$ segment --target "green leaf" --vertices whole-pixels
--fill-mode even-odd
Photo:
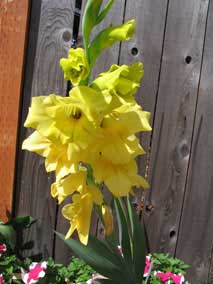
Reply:
[[[115,280],[115,282],[121,283],[127,280],[131,281],[128,276],[123,266],[123,263],[113,254],[109,250],[104,243],[95,238],[91,236],[90,237],[89,241],[87,246],[82,245],[79,241],[73,240],[74,239],[65,240],[62,234],[56,232],[57,236],[65,242],[73,251],[76,254],[94,269],[99,273],[104,276]]]
[[[20,216],[15,218],[14,218],[11,223],[12,223],[15,228],[19,229],[30,228],[31,225],[37,221],[30,216]]]
[[[10,249],[14,249],[15,248],[16,240],[16,233],[14,229],[11,225],[4,224],[0,224],[0,236],[4,238],[5,242],[12,248]]]
[[[127,199],[127,203],[130,220],[132,232],[133,240],[133,259],[135,274],[138,282],[141,282],[143,278],[143,274],[145,266],[146,250],[147,252],[146,240],[145,236],[144,231],[141,224],[138,219],[138,217],[136,213],[132,207],[129,197]]]
[[[82,22],[82,28],[84,41],[84,45],[87,53],[87,49],[89,44],[89,39],[92,29],[102,21],[106,16],[110,10],[114,2],[114,0],[109,0],[100,13],[100,10],[103,0],[88,0],[84,11]]]
[[[82,20],[82,29],[84,41],[84,45],[86,50],[87,50],[89,41],[89,37],[93,27],[96,25],[96,20],[98,17],[98,16],[102,2],[104,1],[102,0],[95,0],[97,1],[92,0],[88,0],[85,8]]]
[[[109,0],[108,2],[102,10],[98,16],[96,20],[96,25],[100,23],[106,16],[110,10],[113,4],[114,4],[114,0]]]
[[[119,241],[122,248],[124,258],[128,265],[132,268],[132,261],[131,244],[131,240],[129,234],[128,226],[122,202],[120,199],[115,199],[115,206],[117,219],[118,223],[119,231]]]

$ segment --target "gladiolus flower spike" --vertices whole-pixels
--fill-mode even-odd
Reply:
[[[45,167],[47,172],[55,172],[56,180],[51,186],[51,195],[61,203],[68,197],[72,202],[63,207],[62,213],[70,223],[70,228],[66,236],[68,239],[76,229],[81,242],[86,245],[88,240],[91,216],[94,205],[100,207],[106,202],[99,186],[104,184],[114,197],[123,197],[133,192],[133,187],[149,188],[146,180],[138,174],[138,170],[135,158],[145,153],[136,134],[142,131],[152,131],[149,123],[150,113],[145,111],[137,103],[134,96],[140,86],[140,82],[144,72],[142,63],[137,62],[129,66],[125,65],[120,66],[113,64],[108,71],[99,74],[93,82],[87,83],[92,66],[102,50],[121,40],[129,40],[134,34],[136,21],[132,20],[121,25],[107,27],[96,36],[94,40],[90,43],[90,32],[107,14],[113,2],[109,1],[100,13],[101,0],[95,3],[90,0],[87,5],[83,23],[83,28],[87,44],[85,48],[70,49],[67,58],[60,59],[60,64],[64,72],[64,78],[72,83],[73,87],[67,98],[54,94],[47,96],[34,97],[24,126],[36,130],[23,142],[22,149],[37,153],[45,159]],[[107,207],[102,207],[106,234],[109,235],[113,229],[112,217]],[[91,17],[91,11],[96,12],[97,22]]]

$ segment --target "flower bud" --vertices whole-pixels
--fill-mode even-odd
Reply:
[[[72,47],[69,51],[68,58],[63,58],[60,60],[60,64],[64,72],[64,79],[66,80],[70,80],[73,86],[79,85],[79,84],[82,80],[86,79],[89,74],[89,66],[83,49],[82,48],[72,49]]]

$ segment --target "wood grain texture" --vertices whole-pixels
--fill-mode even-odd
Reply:
[[[33,63],[32,74],[32,86],[31,91],[26,91],[25,95],[28,99],[23,101],[23,121],[26,117],[26,109],[29,107],[29,97],[36,96],[47,95],[51,93],[61,94],[65,94],[66,84],[63,79],[63,73],[59,65],[59,60],[62,56],[66,56],[68,49],[70,45],[72,21],[72,1],[68,1],[64,0],[60,1],[54,0],[44,0],[39,2],[41,3],[41,12],[39,16],[37,9],[34,11],[38,17],[40,16],[39,32],[37,42],[35,59]],[[24,151],[19,154],[20,165],[18,174],[16,196],[16,215],[30,215],[37,219],[37,223],[32,228],[25,236],[26,242],[32,239],[36,242],[32,254],[42,253],[45,258],[46,257],[53,254],[54,246],[54,233],[56,217],[56,202],[50,195],[50,185],[53,180],[52,175],[47,175],[44,168],[44,160],[40,158],[35,154]],[[23,137],[27,137],[31,131],[25,130]]]
[[[1,65],[0,74],[0,138],[1,136],[0,148],[0,219],[6,221],[6,210],[11,211],[12,207],[13,188],[16,148],[16,140],[18,121],[19,104],[22,81],[22,69],[24,56],[26,28],[27,24],[28,4],[28,0],[19,0],[7,1],[0,1],[0,67]]]
[[[200,86],[199,90],[194,132],[193,139],[192,152],[187,180],[186,192],[177,246],[176,255],[192,265],[189,270],[189,281],[192,283],[200,283],[201,280],[207,280],[209,275],[211,280],[213,278],[212,272],[213,264],[212,254],[213,250],[213,166],[212,162],[213,152],[213,134],[210,127],[213,123],[213,82],[212,78],[213,70],[213,36],[212,32],[213,28],[213,2],[210,0],[205,44]]]
[[[151,153],[150,174],[149,178],[151,186],[146,199],[147,208],[153,206],[153,210],[147,210],[145,214],[151,249],[151,251],[162,251],[174,254],[175,250],[180,219],[190,152],[193,127],[201,65],[207,13],[209,1],[205,1],[201,0],[197,1],[174,0],[169,2],[167,22],[166,26],[164,47],[162,60],[162,64],[154,124],[153,139]],[[191,61],[187,65],[186,56],[191,56]]]
[[[154,112],[157,98],[158,80],[161,68],[161,59],[163,47],[164,33],[166,19],[167,5],[167,1],[133,0],[128,0],[126,6],[125,20],[136,19],[136,34],[130,41],[122,43],[120,58],[120,64],[131,64],[137,61],[142,61],[144,65],[144,71],[145,71],[141,86],[137,93],[136,98],[139,103],[143,106],[144,110],[151,112],[151,125],[153,125]],[[147,155],[141,156],[138,159],[139,173],[144,176],[146,172],[146,168],[151,137],[151,133],[145,133],[139,136],[144,149],[147,151]],[[141,195],[140,191],[136,196],[135,202],[139,204]],[[133,54],[134,49],[137,49],[137,54]]]

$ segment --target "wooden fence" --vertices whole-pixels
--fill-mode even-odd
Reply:
[[[197,283],[201,280],[213,279],[213,134],[211,130],[213,119],[213,0],[116,0],[107,22],[117,23],[134,18],[137,23],[137,34],[130,42],[115,45],[112,49],[106,51],[97,63],[95,73],[106,70],[112,63],[129,64],[139,59],[144,63],[145,73],[142,86],[137,97],[144,109],[152,112],[151,122],[153,127],[153,134],[145,134],[142,138],[144,147],[149,154],[139,160],[141,174],[147,173],[151,188],[146,194],[144,214],[152,251],[163,251],[175,255],[191,265],[188,276],[191,283]],[[35,240],[34,253],[42,252],[44,256],[53,255],[57,261],[63,262],[69,260],[70,252],[53,234],[54,229],[65,233],[68,225],[61,216],[60,210],[49,193],[53,177],[45,173],[43,160],[36,155],[19,150],[23,139],[30,134],[23,126],[32,96],[45,95],[50,93],[65,94],[66,88],[62,72],[58,64],[59,58],[66,55],[71,42],[74,7],[74,0],[30,0],[30,4],[25,57],[20,104],[20,115],[18,131],[14,196],[14,211],[16,215],[31,215],[39,220],[25,236],[26,240]],[[28,0],[3,0],[0,5],[0,60],[1,64],[0,77],[0,131],[1,135],[0,162],[0,176],[1,210],[5,208],[5,192],[12,192],[14,160],[14,153],[17,119],[8,118],[8,112],[14,114],[14,105],[18,109],[14,97],[20,94],[20,70],[13,73],[13,68],[20,68],[23,57],[12,59],[14,52],[19,45],[19,56],[23,51],[24,33],[26,26],[26,15]],[[7,31],[8,23],[14,23],[14,18],[22,19],[25,24],[21,29],[22,38],[15,38],[16,30]],[[101,234],[98,224],[94,220],[92,230]],[[3,40],[8,31],[11,42]],[[12,200],[9,193],[7,208]],[[8,60],[3,59],[6,51]],[[19,10],[19,4],[24,8]],[[13,12],[12,7],[18,11]],[[9,146],[13,149],[10,153]]]

